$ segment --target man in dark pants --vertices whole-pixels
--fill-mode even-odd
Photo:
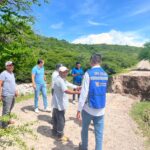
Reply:
[[[63,66],[62,64],[57,64],[56,67],[55,71],[52,73],[51,88],[51,93],[53,97],[54,89],[54,83],[57,78],[59,75],[59,68]],[[53,118],[52,118],[50,122],[52,125],[53,123]],[[53,117],[55,115],[53,115],[51,116]],[[53,112],[51,113],[53,114]]]
[[[72,69],[72,72],[71,73],[73,77],[73,83],[74,85],[81,86],[83,76],[84,72],[82,68],[81,69],[81,65],[80,62],[76,62],[76,67]],[[73,94],[73,99],[72,101],[74,104],[75,100],[75,94]],[[79,94],[78,97],[79,99]]]
[[[15,96],[17,96],[18,95],[16,89],[16,85],[15,78],[13,72],[14,68],[14,64],[10,61],[8,61],[7,63],[6,61],[5,67],[6,65],[6,70],[1,73],[0,76],[0,100],[2,100],[3,106],[2,115],[5,116],[10,115],[11,111],[14,106],[15,100]],[[14,124],[14,121],[10,120],[7,122],[2,122],[2,127],[5,128],[9,125],[7,124]]]
[[[63,142],[68,141],[68,138],[65,136],[64,135],[65,117],[65,110],[67,109],[68,103],[68,95],[66,94],[77,94],[81,93],[77,90],[80,90],[80,87],[77,86],[72,84],[67,81],[66,80],[67,75],[68,73],[68,69],[65,67],[63,66],[59,68],[59,75],[55,81],[54,84],[54,91],[52,99],[53,117],[52,115],[53,121],[53,129],[52,131],[53,135],[57,137],[58,139],[59,140]],[[76,91],[70,90],[67,88],[69,87],[77,89]]]

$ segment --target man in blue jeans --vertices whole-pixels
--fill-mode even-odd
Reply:
[[[44,111],[50,111],[49,107],[48,109],[47,94],[47,90],[45,81],[46,79],[44,72],[44,61],[40,59],[37,61],[37,65],[33,67],[35,68],[32,69],[32,81],[33,87],[35,91],[34,104],[34,108],[36,113],[40,112],[39,111],[38,107],[38,103],[40,92],[42,92],[44,107]]]
[[[95,55],[92,55],[90,61],[92,68],[88,70],[85,74],[82,85],[81,94],[79,100],[77,115],[77,119],[81,120],[81,111],[82,113],[82,125],[81,138],[82,142],[79,145],[79,150],[88,150],[88,130],[91,122],[92,120],[94,124],[95,136],[96,145],[95,150],[102,150],[103,137],[104,119],[105,108],[106,98],[107,85],[108,77],[107,73],[102,69],[100,65],[101,61],[101,55],[97,54],[93,54]]]
[[[79,86],[81,86],[82,81],[84,72],[81,66],[80,62],[76,62],[76,67],[73,68],[71,73],[73,77],[73,84]],[[72,102],[74,103],[75,99],[75,94],[73,94],[73,98]],[[78,97],[79,99],[79,94]]]

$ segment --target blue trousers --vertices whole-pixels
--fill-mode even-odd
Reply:
[[[40,92],[42,93],[43,101],[44,105],[44,109],[46,109],[48,105],[47,98],[47,91],[46,84],[36,84],[35,94],[34,101],[34,105],[35,109],[38,108],[38,103]]]
[[[82,125],[81,138],[82,142],[81,146],[82,150],[88,150],[88,132],[89,126],[91,122],[92,119],[94,124],[95,138],[95,144],[96,142],[95,150],[102,150],[103,137],[104,121],[104,116],[93,116],[89,114],[85,111],[83,109],[82,114]]]

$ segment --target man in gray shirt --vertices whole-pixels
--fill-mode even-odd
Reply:
[[[65,121],[65,111],[68,105],[68,95],[66,94],[80,94],[80,87],[77,86],[72,84],[67,81],[66,80],[67,75],[68,73],[68,69],[65,67],[63,66],[59,68],[59,75],[56,79],[54,83],[54,91],[52,101],[53,115],[52,113],[53,123],[53,128],[52,132],[54,136],[57,136],[58,140],[62,141],[63,142],[68,141],[68,138],[64,136],[63,131],[64,131]],[[74,91],[67,88],[70,87],[73,89],[77,89],[77,91]]]
[[[6,69],[6,70],[1,73],[0,76],[0,100],[2,100],[3,106],[2,114],[3,116],[7,116],[7,115],[9,116],[14,105],[15,101],[15,96],[17,96],[16,85],[14,74],[13,75],[14,66],[13,62],[9,61],[5,63]],[[2,122],[2,127],[5,128],[9,125],[7,124],[13,124],[15,123],[11,120],[8,121],[10,122]]]

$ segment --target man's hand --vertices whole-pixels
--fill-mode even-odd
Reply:
[[[74,91],[74,94],[80,94],[82,92],[80,91]]]
[[[79,85],[76,89],[79,91],[80,91],[82,87],[80,86]]]
[[[32,85],[34,89],[36,89],[36,85],[34,84]]]
[[[82,112],[78,111],[77,112],[76,118],[80,121],[81,121],[81,113]]]
[[[18,97],[18,91],[15,92],[15,97]]]
[[[80,74],[72,74],[73,77],[75,77],[79,75]]]
[[[46,75],[44,75],[44,81],[46,81]]]

